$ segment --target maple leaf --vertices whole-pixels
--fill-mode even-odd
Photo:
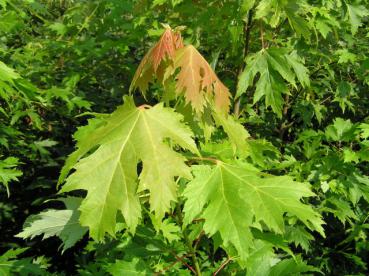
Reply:
[[[241,155],[246,156],[250,154],[250,147],[248,141],[247,141],[250,135],[246,129],[231,115],[224,116],[224,115],[214,112],[213,111],[212,115],[217,125],[222,127],[224,131],[227,135],[233,147],[234,153],[237,149]]]
[[[230,103],[230,94],[227,87],[220,81],[208,63],[196,49],[191,44],[177,51],[177,52],[174,64],[175,69],[181,68],[177,76],[176,93],[180,94],[184,93],[186,102],[191,104],[195,111],[201,113],[203,110],[207,100],[209,100],[208,96],[212,96],[214,99],[215,105],[218,110],[228,112]]]
[[[231,165],[218,161],[216,166],[212,167],[203,165],[193,167],[194,179],[189,183],[184,191],[184,195],[187,199],[184,208],[185,216],[184,221],[187,225],[195,218],[200,215],[205,219],[204,230],[207,234],[212,235],[219,232],[226,247],[230,242],[236,248],[242,259],[245,259],[253,242],[253,238],[251,230],[252,225],[263,222],[269,229],[278,233],[284,232],[284,214],[288,213],[297,217],[311,229],[316,230],[324,236],[321,217],[309,205],[303,204],[300,200],[304,197],[309,197],[314,195],[306,183],[298,183],[286,176],[272,176],[260,177],[258,171],[248,169],[243,164]]]
[[[0,184],[3,184],[6,188],[8,196],[10,195],[8,184],[12,181],[18,181],[18,177],[22,176],[23,173],[20,170],[16,169],[16,165],[17,166],[19,162],[17,158],[13,157],[9,157],[3,160],[0,160]]]
[[[237,87],[237,91],[236,98],[246,92],[247,88],[253,85],[253,82],[259,74],[254,95],[254,104],[259,101],[262,97],[265,97],[265,102],[267,106],[271,106],[272,110],[280,117],[282,116],[283,98],[283,94],[289,94],[289,89],[284,80],[296,88],[295,76],[300,81],[303,87],[307,87],[310,83],[307,69],[304,65],[301,58],[294,52],[288,55],[286,49],[278,48],[271,48],[267,49],[263,49],[257,53],[248,57],[247,60],[247,65],[244,71],[241,73]]]
[[[106,232],[115,235],[116,216],[118,212],[122,214],[130,230],[134,232],[141,215],[141,206],[136,192],[148,189],[150,193],[150,207],[157,217],[162,217],[169,208],[171,201],[176,201],[176,189],[175,176],[191,178],[190,170],[185,163],[185,158],[180,154],[174,151],[167,142],[169,138],[173,145],[178,145],[197,154],[197,148],[191,137],[192,133],[188,127],[181,123],[182,116],[171,109],[165,108],[160,104],[148,109],[141,107],[137,108],[131,98],[126,97],[124,105],[120,107],[107,118],[104,118],[105,122],[96,127],[91,140],[85,139],[80,140],[77,145],[79,156],[97,148],[92,154],[79,160],[75,158],[67,164],[69,169],[72,167],[76,170],[67,178],[61,192],[67,192],[79,189],[87,190],[87,196],[82,202],[80,209],[81,213],[80,219],[81,225],[90,227],[90,236],[97,240],[102,240]],[[142,171],[138,178],[137,171],[137,164],[142,161]],[[78,163],[72,165],[73,161]]]
[[[43,266],[33,261],[33,259],[29,257],[25,258],[21,258],[20,255],[29,248],[18,248],[14,249],[10,249],[0,256],[0,276],[15,275],[46,275],[48,274],[45,270]]]
[[[367,10],[366,7],[362,5],[353,5],[346,3],[347,12],[346,13],[346,17],[349,21],[351,25],[351,31],[354,36],[357,33],[358,29],[362,24],[362,18],[363,18],[369,14],[368,8]]]
[[[129,261],[125,260],[116,260],[115,263],[109,264],[107,267],[107,271],[111,274],[109,275],[118,276],[122,275],[133,276],[145,276],[154,274],[141,258],[134,257],[133,259]]]
[[[63,210],[49,210],[42,212],[39,214],[30,216],[26,221],[22,232],[16,235],[16,237],[27,238],[34,238],[35,236],[42,235],[44,239],[54,236],[58,236],[63,242],[63,248],[62,252],[71,247],[79,240],[83,237],[87,230],[87,228],[80,226],[78,221],[80,212],[77,210],[80,204],[81,198],[69,197],[59,200],[63,201],[67,209]]]
[[[159,68],[163,61],[167,59],[168,60],[174,61],[175,55],[176,50],[183,47],[183,42],[180,33],[172,30],[171,28],[167,27],[159,40],[148,52],[144,57],[136,71],[134,76],[129,90],[132,91],[138,87],[141,91],[144,94],[148,87],[148,84],[153,81],[154,74],[158,73],[157,76],[159,80],[163,81],[164,75],[164,68]]]

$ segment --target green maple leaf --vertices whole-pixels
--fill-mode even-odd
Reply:
[[[304,88],[310,84],[307,70],[302,61],[295,52],[288,54],[286,50],[281,48],[270,48],[268,49],[264,49],[257,53],[251,56],[246,60],[247,66],[240,76],[237,88],[237,93],[236,97],[238,97],[245,93],[248,87],[252,86],[253,82],[257,75],[259,75],[259,79],[256,83],[256,87],[253,100],[255,104],[257,102],[264,96],[266,105],[271,107],[274,112],[280,116],[282,116],[283,99],[282,95],[290,93],[285,81],[286,81],[294,87],[296,87],[295,78],[296,76]]]
[[[141,216],[141,209],[137,191],[149,190],[151,211],[155,211],[156,217],[161,218],[170,207],[170,202],[176,200],[176,188],[175,177],[182,177],[191,178],[190,169],[185,163],[185,157],[173,150],[168,140],[173,144],[197,153],[197,148],[191,137],[192,133],[188,127],[181,123],[182,116],[160,104],[148,109],[141,107],[137,108],[131,99],[127,97],[124,104],[108,117],[102,118],[103,122],[93,121],[93,125],[85,132],[81,130],[77,146],[77,154],[73,156],[72,160],[68,160],[64,175],[72,167],[76,170],[67,179],[61,191],[66,192],[80,189],[87,190],[87,197],[82,201],[80,221],[82,225],[90,227],[90,236],[97,240],[102,240],[106,232],[112,235],[115,234],[116,217],[118,212],[122,214],[130,230],[134,232]],[[75,163],[80,158],[92,149],[96,149],[93,153]],[[142,162],[142,170],[138,178],[137,169],[138,162]]]
[[[359,127],[361,130],[361,132],[360,137],[364,139],[365,139],[369,138],[369,124],[365,123],[361,123]]]
[[[0,256],[0,276],[17,275],[49,275],[39,264],[33,263],[33,258],[22,258],[19,256],[29,248],[17,248],[15,249],[10,249]]]
[[[12,181],[18,181],[18,177],[22,176],[23,172],[15,168],[18,164],[19,162],[17,158],[13,157],[9,157],[3,160],[0,160],[0,183],[2,183],[5,187],[7,191],[8,196],[10,195],[9,188],[8,184]]]
[[[1,81],[5,81],[12,82],[12,80],[19,78],[20,78],[19,74],[15,72],[12,68],[8,67],[7,65],[0,61],[0,79]]]
[[[302,273],[309,272],[314,272],[322,274],[322,272],[317,268],[313,266],[309,265],[308,265],[302,260],[301,256],[299,256],[294,259],[290,258],[291,259],[285,259],[279,262],[271,268],[268,275],[271,276],[276,276],[297,275],[301,275]]]
[[[341,118],[335,118],[334,123],[328,126],[325,131],[326,137],[333,140],[334,141],[341,141],[339,140],[345,141],[349,141],[354,135],[355,127],[349,119],[345,120]]]
[[[123,260],[117,260],[114,264],[110,264],[107,269],[107,270],[111,275],[116,276],[114,275],[137,276],[142,276],[151,275],[153,274],[148,272],[150,272],[150,270],[143,261],[138,258],[133,258],[133,259],[129,261]]]
[[[292,53],[286,56],[286,59],[287,61],[293,69],[295,73],[297,78],[303,87],[307,87],[310,86],[309,70],[307,69],[303,63],[302,59],[299,57],[296,51],[293,51]]]
[[[238,122],[233,116],[229,115],[224,115],[213,111],[213,117],[217,125],[222,127],[224,131],[227,135],[233,147],[234,153],[236,149],[241,153],[239,154],[248,155],[250,151],[247,139],[251,136],[250,135],[243,125]]]
[[[308,9],[302,7],[295,1],[290,0],[286,1],[274,0],[262,0],[257,6],[255,16],[256,19],[262,19],[269,23],[268,24],[274,28],[282,21],[284,16],[287,19],[291,27],[295,31],[298,36],[303,36],[307,39],[309,39],[310,35],[309,25],[303,16],[303,14],[306,14]],[[305,7],[307,6],[305,3]]]
[[[274,252],[272,244],[259,240],[255,240],[255,248],[251,251],[246,263],[247,271],[247,276],[261,276],[268,275],[269,272],[274,263],[278,260]]]
[[[299,15],[299,11],[301,8],[297,3],[296,1],[292,1],[290,0],[286,6],[284,8],[288,21],[289,21],[290,25],[295,31],[298,36],[302,36],[306,39],[309,40],[310,36],[310,31],[308,23],[305,19],[305,18]],[[306,14],[306,10],[302,10],[305,12]]]
[[[236,248],[242,259],[245,259],[253,242],[253,238],[250,227],[256,223],[263,223],[271,230],[277,233],[284,233],[284,214],[294,215],[308,227],[315,230],[324,235],[321,217],[308,205],[299,201],[304,197],[309,197],[314,195],[307,184],[294,182],[289,176],[269,176],[261,177],[257,171],[247,169],[243,164],[231,165],[218,161],[215,167],[201,165],[194,168],[194,179],[189,183],[184,192],[186,199],[184,210],[185,214],[184,223],[188,224],[199,215],[205,219],[204,230],[207,234],[212,235],[219,232],[226,247],[230,242]]]
[[[357,33],[358,29],[362,24],[362,23],[361,19],[366,16],[369,15],[369,11],[362,5],[352,5],[345,2],[346,4],[347,10],[346,17],[349,21],[351,25],[351,31],[354,36]]]
[[[287,228],[286,235],[287,240],[294,243],[296,247],[299,246],[306,252],[308,252],[310,248],[310,244],[314,239],[314,238],[309,232],[305,230],[305,228],[299,225],[295,225]]]
[[[180,239],[179,232],[180,234],[180,227],[176,224],[168,219],[161,221],[161,219],[157,219],[154,215],[150,214],[149,215],[156,231],[157,232],[161,232],[164,238],[170,243],[172,242]]]
[[[43,235],[43,239],[45,239],[54,236],[58,236],[63,242],[63,252],[74,245],[77,241],[81,239],[88,229],[80,226],[79,221],[80,212],[77,210],[81,202],[81,198],[70,197],[60,200],[64,202],[67,209],[63,210],[49,210],[36,215],[32,215],[27,219],[23,228],[23,231],[15,236],[25,239],[28,238],[33,238],[39,235]]]

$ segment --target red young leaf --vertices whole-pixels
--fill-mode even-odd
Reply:
[[[149,83],[153,81],[154,76],[165,85],[166,80],[180,69],[176,79],[176,95],[184,94],[187,103],[190,103],[194,110],[199,113],[203,112],[204,107],[209,100],[213,100],[217,109],[221,111],[228,112],[230,103],[230,94],[227,88],[218,78],[208,63],[196,49],[191,45],[184,47],[182,38],[179,32],[167,27],[160,39],[149,51],[145,56],[139,66],[134,76],[130,89],[130,92],[137,87],[144,93],[147,89]]]
[[[196,49],[191,44],[177,51],[177,53],[174,65],[175,69],[181,68],[177,77],[176,92],[178,94],[184,93],[186,101],[191,104],[195,111],[202,112],[207,101],[210,97],[214,98],[215,104],[218,110],[228,112],[230,103],[230,94],[228,89],[218,78],[208,63]]]
[[[130,88],[130,92],[137,87],[144,93],[148,87],[148,83],[152,81],[154,74],[157,74],[159,69],[160,76],[164,74],[160,73],[164,71],[164,69],[159,67],[165,59],[174,60],[176,50],[183,47],[183,42],[180,33],[174,31],[168,27],[162,35],[159,41],[150,49],[141,62],[134,76]]]

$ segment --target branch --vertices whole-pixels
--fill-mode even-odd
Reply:
[[[181,262],[183,264],[188,268],[195,274],[197,274],[197,272],[193,267],[186,263],[183,259],[183,258],[188,255],[185,255],[181,257],[180,257],[175,254],[173,254],[173,253],[175,252],[172,253],[176,259],[178,261],[176,262]]]
[[[180,257],[178,256],[173,252],[171,252],[177,260],[173,262],[173,263],[168,266],[164,268],[160,271],[155,273],[154,275],[160,275],[164,273],[171,268],[176,264],[179,262],[180,262],[187,267],[195,274],[196,274],[196,271],[182,259],[189,256],[187,254]]]
[[[216,276],[220,271],[224,269],[224,267],[232,261],[233,261],[233,257],[229,257],[228,259],[227,257],[227,260],[221,264],[219,268],[213,273],[213,276]]]
[[[177,222],[182,230],[182,232],[183,238],[187,246],[189,252],[191,256],[193,264],[195,267],[195,269],[194,270],[190,269],[195,273],[195,275],[201,276],[202,275],[200,267],[199,262],[196,256],[196,250],[192,245],[192,243],[187,234],[185,229],[183,229],[183,220],[182,211],[179,204],[177,204],[176,208],[177,218]]]

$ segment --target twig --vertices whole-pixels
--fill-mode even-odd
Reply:
[[[194,250],[196,250],[200,242],[202,237],[205,233],[204,231],[201,231],[198,237],[195,241],[194,247],[193,245]]]
[[[196,275],[197,273],[195,269],[190,265],[183,260],[183,258],[184,256],[181,257],[177,256],[174,252],[170,252],[173,254],[177,261],[181,262],[184,265],[188,268]],[[191,253],[190,255],[192,255]],[[186,254],[185,256],[187,256]]]
[[[187,234],[184,228],[182,231],[183,238],[188,248],[188,250],[191,256],[193,264],[195,267],[194,271],[195,275],[201,276],[202,275],[200,267],[198,260],[196,256],[196,251],[192,245],[192,243]],[[182,229],[183,224],[183,220],[182,211],[179,205],[178,204],[176,208],[177,212],[177,221],[181,228]]]
[[[331,99],[332,95],[329,96],[320,102],[320,104],[322,104]]]
[[[184,258],[190,255],[185,255],[180,257],[175,254],[172,253],[174,252],[171,252],[177,260],[172,263],[172,264],[166,267],[160,271],[155,273],[154,275],[160,275],[164,273],[171,268],[176,264],[179,262],[180,262],[187,267],[195,274],[196,274],[196,271],[190,265],[186,263],[183,259]]]
[[[213,273],[213,276],[216,276],[220,271],[224,269],[224,267],[232,261],[233,261],[233,257],[229,257],[226,261],[222,263],[218,269]]]

